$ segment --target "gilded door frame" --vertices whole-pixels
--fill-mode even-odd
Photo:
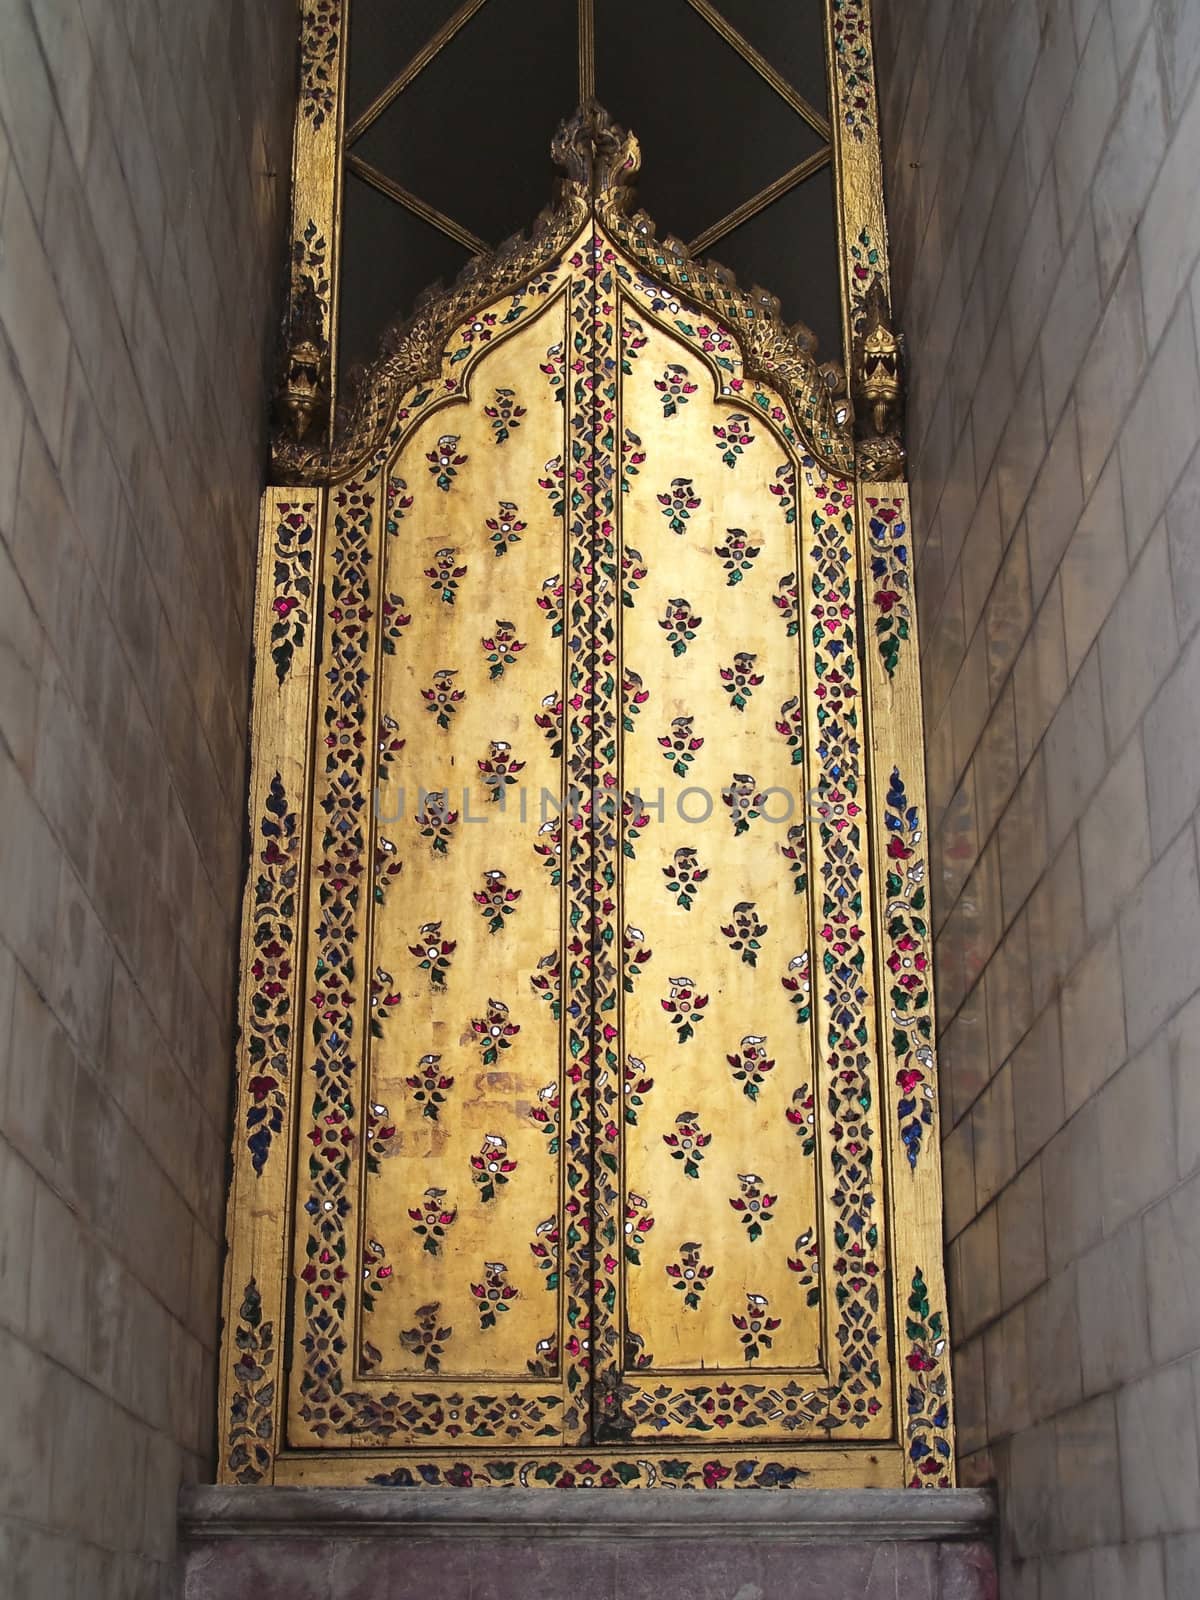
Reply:
[[[747,368],[781,391],[825,485],[835,485],[837,515],[868,579],[851,597],[866,670],[866,818],[881,876],[872,893],[880,1079],[886,1091],[886,1171],[881,1176],[892,1238],[891,1321],[900,1416],[894,1452],[804,1446],[805,1483],[948,1485],[954,1479],[938,1150],[930,930],[927,907],[923,733],[896,345],[892,330],[868,0],[828,0],[828,43],[845,329],[853,404],[833,365],[819,370],[802,334],[784,327],[771,298],[738,290],[723,270],[693,260],[675,240],[657,241],[650,219],[629,209],[637,146],[590,106],[558,138],[554,154],[567,174],[557,205],[524,237],[471,264],[453,289],[394,336],[334,425],[333,386],[346,0],[305,0],[293,180],[293,276],[280,411],[294,426],[276,433],[271,487],[264,492],[260,539],[250,800],[251,854],[243,921],[241,1016],[219,1406],[219,1477],[226,1482],[362,1482],[372,1464],[350,1453],[288,1451],[283,1434],[290,1233],[302,940],[316,680],[317,577],[327,500],[383,446],[404,392],[439,371],[447,336],[463,318],[518,286],[558,253],[592,213],[629,257],[692,303],[719,315],[740,343]],[[741,1478],[702,1473],[705,1487],[741,1486]],[[441,1481],[463,1481],[450,1464]]]

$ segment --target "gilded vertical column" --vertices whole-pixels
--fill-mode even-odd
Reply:
[[[249,858],[243,905],[233,1164],[227,1211],[228,1250],[223,1297],[224,1327],[219,1405],[219,1481],[248,1484],[270,1482],[281,1438],[284,1302],[298,1057],[304,887],[307,879],[309,745],[314,673],[314,598],[324,491],[269,488],[263,496],[256,600],[248,830]]]
[[[586,541],[591,547],[583,564],[591,583],[585,612],[573,627],[582,647],[591,739],[588,782],[592,820],[591,859],[584,918],[591,983],[591,1036],[580,1058],[589,1066],[594,1147],[587,1160],[593,1248],[590,1317],[591,1425],[595,1444],[623,1442],[634,1428],[624,1411],[621,1378],[623,1356],[619,1301],[622,1199],[621,1178],[622,1069],[620,1051],[621,936],[617,919],[617,891],[622,847],[627,837],[616,687],[609,664],[617,658],[621,606],[616,524],[620,474],[613,420],[618,402],[619,345],[615,255],[597,230],[587,240],[588,320],[574,344],[590,371],[577,385],[574,402],[586,432],[583,461],[589,470]]]
[[[328,435],[336,393],[336,295],[340,252],[345,53],[350,0],[301,0],[299,89],[293,152],[290,286],[285,328],[285,356],[278,397],[281,425],[297,439],[313,442]]]
[[[810,980],[817,1046],[815,1111],[823,1220],[820,1263],[830,1382],[828,1426],[839,1441],[870,1438],[893,1424],[898,1376],[888,1358],[886,1285],[892,1258],[884,1154],[887,1138],[880,1098],[882,1066],[877,1031],[878,958],[874,946],[871,834],[863,822],[869,805],[863,709],[862,657],[854,600],[859,578],[854,485],[809,460],[804,463],[799,489],[803,561],[798,610],[806,619],[804,648],[810,752],[807,845],[815,918]]]
[[[232,1181],[227,1206],[228,1251],[223,1296],[224,1326],[218,1404],[218,1479],[224,1483],[271,1483],[282,1439],[285,1311],[294,1164],[292,1154],[299,1065],[301,989],[310,825],[309,797],[319,563],[326,491],[272,486],[265,490],[261,505],[255,613],[248,809],[249,851],[243,908]],[[284,319],[284,359],[277,395],[279,425],[298,439],[324,437],[331,416],[335,343],[333,307],[340,211],[342,95],[348,0],[301,0],[298,94],[293,148],[290,280]]]
[[[835,186],[842,270],[844,346],[848,373],[856,372],[855,345],[861,338],[866,298],[876,284],[890,311],[890,282],[877,105],[875,90],[869,0],[829,0],[826,19]]]
[[[864,579],[863,610],[871,758],[871,814],[878,871],[876,894],[880,1050],[888,1117],[895,1270],[896,1365],[901,1385],[907,1484],[949,1488],[954,1482],[950,1368],[943,1261],[943,1228],[931,921],[929,901],[924,739],[912,572],[908,485],[899,481],[858,485]]]
[[[902,384],[892,313],[869,0],[829,0],[827,24],[847,365],[856,416],[861,603],[869,736],[869,806],[879,872],[874,899],[880,1061],[886,1105],[893,1276],[894,1358],[900,1392],[900,1436],[908,1486],[952,1486],[955,1478],[950,1361],[946,1306],[932,949],[926,838],[925,756],[909,504],[901,431]]]

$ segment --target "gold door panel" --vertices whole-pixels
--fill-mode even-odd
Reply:
[[[385,854],[389,879],[377,890],[371,931],[372,1021],[367,1077],[371,1116],[391,1128],[365,1184],[363,1227],[393,1271],[373,1298],[363,1337],[379,1377],[487,1375],[527,1381],[530,1361],[557,1377],[560,1318],[556,1261],[560,1186],[562,887],[556,858],[535,853],[540,834],[527,802],[562,793],[563,634],[543,604],[564,570],[563,521],[537,480],[563,448],[563,409],[537,365],[566,336],[562,296],[481,364],[469,403],[439,409],[419,426],[385,468],[388,513],[384,575],[398,637],[381,661],[375,852]],[[431,1357],[420,1328],[434,1320],[446,1333],[441,1354]]]
[[[817,1369],[821,1342],[818,1303],[809,1304],[788,1267],[798,1237],[816,1233],[817,1181],[812,1149],[813,1043],[807,961],[811,938],[805,851],[804,689],[799,647],[773,602],[780,581],[798,571],[794,464],[770,427],[747,415],[740,402],[713,403],[714,374],[691,350],[649,320],[640,301],[623,301],[624,350],[631,351],[621,389],[621,426],[641,439],[641,462],[619,503],[621,552],[646,571],[622,613],[620,656],[626,679],[644,684],[645,702],[625,719],[623,787],[641,795],[649,821],[634,843],[628,826],[622,866],[622,1034],[628,1078],[653,1081],[622,1121],[626,1227],[645,1241],[624,1251],[626,1329],[637,1336],[639,1358],[658,1372],[702,1368],[740,1379],[751,1369]]]
[[[300,488],[270,490],[264,508],[253,788],[255,839],[245,921],[245,1050],[231,1215],[223,1474],[238,1481],[737,1487],[949,1481],[951,1431],[941,1273],[920,754],[904,484],[861,481],[829,379],[765,300],[657,241],[625,190],[637,144],[591,113],[564,132],[558,153],[569,175],[554,213],[431,306],[365,377],[328,452],[281,447]]]
[[[494,310],[466,327],[469,376],[449,403],[430,391],[368,480],[333,492],[327,655],[313,857],[326,856],[311,938],[330,949],[307,1005],[324,1015],[341,969],[362,1041],[335,1094],[325,1086],[353,1040],[332,1015],[313,1043],[309,1183],[297,1187],[296,1318],[316,1350],[342,1297],[354,1341],[340,1351],[336,1387],[310,1360],[294,1369],[293,1441],[387,1444],[685,1437],[698,1430],[785,1440],[838,1427],[831,1396],[863,1438],[888,1436],[893,1412],[881,1278],[886,1246],[871,1209],[845,1197],[845,1140],[863,1182],[881,1166],[878,1123],[860,1112],[879,1100],[864,972],[869,963],[862,829],[823,826],[834,809],[857,816],[857,649],[845,598],[835,592],[819,633],[793,626],[801,596],[822,588],[820,549],[798,536],[849,502],[779,430],[780,397],[731,375],[731,337],[717,324],[662,321],[659,292],[597,232],[572,252],[509,333]],[[373,866],[370,896],[359,894],[354,956],[334,915],[348,815]],[[849,1223],[869,1276],[845,1272],[854,1324],[822,1290],[821,1251]],[[821,1103],[814,1037],[824,1023],[849,1092]],[[821,886],[839,881],[827,857],[834,841],[850,858],[848,918]],[[833,552],[838,587],[853,588],[852,550]],[[818,968],[853,981],[813,992],[814,923]],[[339,1274],[350,1250],[361,1266],[350,1292]],[[323,1235],[338,1215],[340,1254]]]
[[[581,971],[562,963],[572,854],[585,848],[559,815],[569,785],[563,721],[568,641],[563,587],[583,520],[564,516],[564,352],[571,285],[552,293],[544,283],[507,339],[488,310],[461,330],[469,377],[449,404],[435,385],[414,396],[413,416],[365,484],[334,492],[328,654],[335,663],[318,721],[326,733],[325,795],[316,803],[314,853],[329,864],[312,934],[318,947],[343,930],[330,914],[354,892],[340,875],[347,815],[372,871],[369,896],[358,888],[355,953],[339,939],[317,966],[354,970],[343,1060],[357,1030],[363,1089],[355,1096],[356,1059],[333,1097],[326,1091],[334,1030],[314,1041],[310,1185],[298,1187],[296,1317],[313,1349],[326,1353],[332,1302],[354,1342],[337,1339],[336,1379],[310,1359],[293,1372],[296,1444],[341,1436],[360,1444],[468,1438],[531,1442],[579,1434],[581,1377],[563,1295],[564,1150],[585,1138],[587,1105],[571,1089],[562,1018],[576,1010]],[[352,1254],[361,1267],[344,1289],[336,1269]],[[324,1006],[325,971],[309,1005]],[[337,1218],[336,1249],[323,1235]]]

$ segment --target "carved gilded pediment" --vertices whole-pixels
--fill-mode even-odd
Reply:
[[[394,326],[382,339],[379,356],[365,369],[349,374],[328,444],[312,424],[319,407],[315,394],[319,359],[305,323],[291,343],[280,402],[288,420],[273,442],[274,471],[282,480],[310,484],[340,482],[358,471],[382,445],[404,393],[436,377],[450,333],[463,322],[556,264],[592,218],[630,262],[675,289],[683,302],[719,317],[738,342],[747,375],[780,389],[789,405],[795,426],[816,458],[832,471],[875,478],[896,475],[903,458],[897,436],[877,431],[858,457],[844,372],[836,361],[818,361],[815,337],[802,323],[785,324],[777,298],[758,286],[743,290],[730,271],[716,262],[695,259],[679,239],[659,239],[653,221],[635,206],[636,180],[642,163],[637,136],[619,127],[599,104],[590,101],[559,128],[550,149],[561,174],[557,196],[528,232],[515,235],[491,253],[472,258],[449,289],[433,285],[410,318]]]

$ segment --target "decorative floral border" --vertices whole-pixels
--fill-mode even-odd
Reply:
[[[814,972],[814,990],[825,1049],[826,1124],[832,1185],[828,1196],[835,1212],[827,1261],[828,1289],[838,1313],[834,1334],[839,1354],[829,1425],[865,1429],[888,1405],[882,1360],[886,1353],[881,1175],[876,1166],[875,1065],[869,1019],[871,1009],[869,947],[865,898],[869,860],[861,822],[863,799],[859,645],[856,636],[853,580],[855,543],[854,489],[845,479],[828,478],[810,456],[803,459],[805,480],[816,504],[811,514],[811,608],[818,788],[819,980]]]
[[[879,655],[889,679],[894,678],[904,649],[910,640],[913,623],[910,547],[905,502],[901,497],[883,498],[868,496],[865,500],[872,586],[871,601],[877,613],[875,632]]]
[[[300,48],[301,75],[300,94],[300,114],[316,131],[335,115],[342,6],[339,0],[307,0],[301,15]]]
[[[290,803],[278,771],[270,783],[258,827],[262,847],[257,856],[259,865],[253,888],[250,940],[253,956],[246,982],[248,988],[245,1097],[244,1132],[255,1178],[261,1178],[276,1137],[282,1130],[291,1070],[293,968],[296,934],[297,877],[300,848],[298,818]]]
[[[313,1094],[305,1137],[309,1146],[303,1209],[308,1218],[297,1333],[302,1356],[299,1414],[319,1439],[334,1431],[342,1411],[340,1366],[348,1351],[346,1328],[348,1298],[358,1266],[346,1242],[351,1206],[348,1188],[358,1115],[357,1098],[361,1064],[356,1044],[357,1006],[353,973],[360,932],[362,867],[366,852],[367,803],[365,794],[368,662],[373,633],[363,619],[372,615],[371,550],[375,496],[356,480],[334,494],[331,535],[326,685],[320,716],[326,752],[314,799],[325,820],[313,864],[318,904],[314,930],[311,988],[311,1067],[305,1078]]]
[[[885,903],[882,920],[886,942],[885,965],[889,975],[888,1022],[898,1098],[896,1105],[899,1132],[910,1169],[916,1173],[926,1132],[933,1129],[936,1103],[936,1072],[934,1063],[932,965],[927,904],[926,863],[918,808],[910,802],[899,767],[893,768],[883,814],[885,845]]]
[[[835,63],[841,83],[842,123],[846,133],[860,145],[876,132],[876,111],[871,26],[867,0],[832,0],[833,46]]]
[[[316,539],[314,524],[315,503],[310,500],[299,502],[278,501],[275,508],[277,518],[273,535],[273,597],[271,601],[272,621],[270,635],[270,652],[279,686],[283,686],[291,671],[296,651],[303,649],[310,625]]]
[[[449,1462],[437,1460],[399,1466],[388,1472],[369,1475],[366,1481],[374,1486],[403,1487],[441,1486],[467,1488],[488,1485],[511,1486],[714,1489],[791,1489],[805,1486],[812,1473],[799,1462],[784,1463],[760,1456],[737,1459],[722,1457],[700,1460],[688,1457],[640,1457],[633,1461],[567,1453],[562,1458],[537,1461],[521,1458]]]
[[[251,1276],[244,1290],[232,1339],[239,1355],[231,1368],[235,1387],[230,1400],[226,1466],[234,1481],[248,1485],[260,1483],[270,1474],[273,1465],[274,1417],[276,1380],[273,1373],[275,1353],[273,1321],[263,1319],[261,1295],[255,1278]]]
[[[910,1344],[904,1361],[908,1374],[905,1397],[905,1423],[906,1455],[911,1467],[910,1488],[953,1486],[953,1458],[945,1318],[942,1310],[933,1310],[922,1268],[915,1269],[907,1304],[906,1337]]]

